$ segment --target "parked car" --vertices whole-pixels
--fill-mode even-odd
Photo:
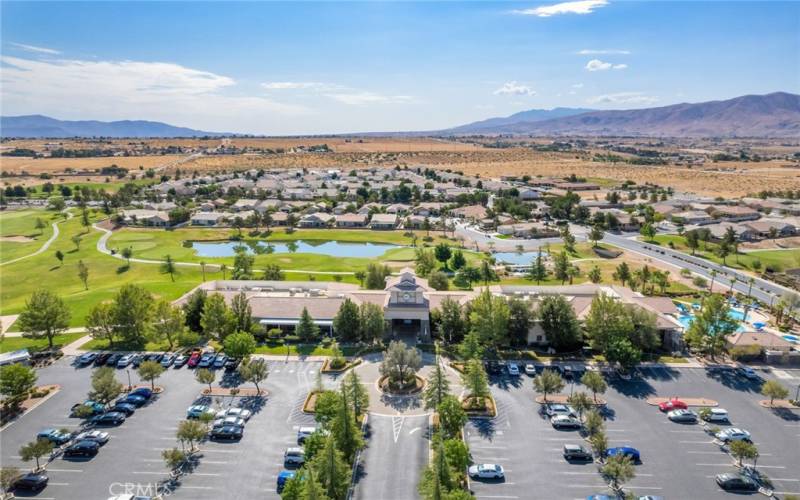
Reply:
[[[535,365],[531,363],[527,363],[526,365],[525,363],[524,369],[525,373],[530,376],[535,376],[536,374],[536,369]]]
[[[175,358],[173,363],[173,367],[176,368],[180,368],[184,366],[188,361],[189,359],[189,355],[185,354],[178,354]]]
[[[622,446],[620,447],[614,447],[610,448],[606,451],[606,455],[609,457],[620,455],[629,457],[635,462],[640,462],[640,453],[637,449],[630,446]]]
[[[727,410],[720,408],[710,408],[710,412],[709,412],[703,416],[703,419],[709,422],[729,422],[729,416]]]
[[[562,376],[566,379],[571,381],[574,377],[574,371],[571,365],[565,365],[561,367]]]
[[[563,447],[563,457],[568,461],[592,461],[593,457],[592,453],[583,446],[579,445],[565,444]]]
[[[70,416],[72,417],[76,416],[78,409],[82,407],[87,407],[91,409],[89,416],[92,416],[101,413],[105,410],[105,406],[101,403],[91,400],[87,400],[82,403],[77,403],[71,407]]]
[[[669,420],[680,423],[695,423],[698,419],[698,415],[693,411],[686,409],[678,409],[670,411],[667,415]]]
[[[107,443],[110,437],[109,433],[104,431],[96,430],[92,430],[83,432],[77,435],[75,439],[78,441],[82,441],[87,440],[96,442],[100,445]]]
[[[759,487],[757,482],[748,476],[736,472],[719,474],[716,477],[716,482],[723,490],[738,491],[757,491]]]
[[[214,427],[210,434],[211,439],[219,440],[220,439],[237,440],[242,438],[243,434],[244,427],[239,425],[221,425],[223,426]]]
[[[508,374],[512,376],[519,376],[521,372],[519,367],[517,364],[512,362],[507,365]]]
[[[111,411],[101,415],[97,415],[91,419],[91,423],[95,425],[102,426],[116,426],[122,424],[126,419],[126,415],[120,412]]]
[[[201,357],[201,353],[197,351],[194,351],[190,356],[188,360],[187,365],[189,368],[193,368],[197,366],[199,363]]]
[[[119,361],[122,357],[123,355],[120,353],[112,353],[107,359],[105,364],[108,366],[116,367]]]
[[[554,415],[550,420],[552,427],[556,429],[580,429],[582,426],[581,422],[577,419],[573,417],[565,415]]]
[[[250,418],[252,414],[250,410],[234,407],[232,407],[224,410],[221,410],[216,414],[217,418],[222,418],[230,416],[237,417],[242,419],[246,421]]]
[[[289,470],[284,470],[279,473],[277,480],[277,491],[278,493],[282,492],[287,482],[292,479],[296,476],[296,472]]]
[[[135,367],[133,368],[138,368],[143,360],[144,356],[141,354],[139,354],[138,353],[133,355],[131,362],[131,366]]]
[[[94,361],[94,365],[97,366],[101,366],[105,365],[108,359],[111,355],[111,353],[99,353],[96,357]]]
[[[738,428],[726,428],[717,433],[715,437],[719,440],[726,443],[732,441],[751,441],[751,436],[749,432],[745,430]]]
[[[568,405],[551,403],[545,407],[545,412],[547,416],[552,417],[558,415],[573,416],[577,415],[574,409]]]
[[[162,367],[167,368],[171,366],[175,360],[176,356],[174,353],[168,352],[163,355],[161,360],[160,362],[162,366]]]
[[[156,353],[151,353],[146,355],[145,358],[147,361],[160,362],[162,358],[162,353],[160,353],[154,352]]]
[[[117,362],[116,366],[118,367],[116,368],[125,368],[129,366],[132,362],[135,355],[133,354],[126,354],[122,356],[121,356]]]
[[[49,441],[55,445],[59,446],[66,443],[70,441],[72,437],[71,433],[67,432],[64,432],[61,430],[53,428],[48,428],[41,431],[37,434],[37,439],[44,439]]]
[[[98,355],[96,352],[89,352],[80,356],[77,361],[77,365],[84,366],[90,364],[94,362]]]
[[[187,413],[187,419],[199,418],[203,413],[207,413],[212,415],[216,415],[215,411],[211,408],[205,405],[193,405],[188,408]]]
[[[151,398],[153,393],[151,388],[145,387],[138,387],[129,392],[129,395],[137,396],[142,397],[148,400]]]
[[[504,470],[502,466],[495,464],[477,464],[469,467],[468,472],[470,477],[477,479],[504,479]]]
[[[220,369],[224,367],[226,362],[227,362],[228,357],[224,354],[220,353],[215,358],[213,362],[212,367],[215,369]]]
[[[309,426],[304,427],[299,427],[297,434],[297,443],[302,445],[308,437],[310,437],[313,433],[317,431],[317,427]]]
[[[688,409],[688,405],[684,402],[676,398],[671,399],[660,403],[659,406],[660,411],[664,412],[668,412],[677,409]]]
[[[736,374],[750,380],[756,381],[760,381],[761,377],[756,373],[756,371],[749,367],[738,367],[736,370]]]
[[[293,465],[300,466],[305,462],[303,449],[298,447],[291,447],[287,448],[284,454],[284,465]]]
[[[15,491],[24,491],[39,492],[47,486],[48,482],[48,477],[42,473],[29,472],[21,475],[15,479],[12,485],[12,489]]]
[[[228,372],[236,370],[241,361],[241,359],[237,358],[233,358],[229,357],[225,363],[224,366],[225,371],[229,371]]]
[[[493,375],[497,375],[502,373],[502,369],[500,364],[498,362],[494,361],[487,361],[486,364],[486,370],[488,374]]]
[[[133,394],[131,393],[116,400],[117,404],[123,403],[132,405],[138,408],[145,404],[147,402],[147,398],[137,394]]]
[[[126,416],[130,416],[134,414],[136,410],[136,406],[129,403],[117,402],[109,411],[124,413]]]
[[[197,366],[200,368],[206,368],[210,367],[213,363],[215,358],[216,358],[216,354],[212,352],[205,352],[201,357],[199,362]]]
[[[65,448],[64,452],[64,456],[71,457],[90,457],[94,456],[98,453],[100,444],[95,441],[91,440],[81,440]]]

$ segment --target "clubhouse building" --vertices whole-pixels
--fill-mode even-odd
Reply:
[[[251,308],[254,320],[268,329],[274,328],[291,329],[298,324],[302,312],[305,307],[323,333],[332,335],[334,318],[343,302],[348,298],[357,304],[368,302],[381,306],[386,323],[386,338],[404,337],[427,343],[431,338],[430,312],[439,308],[443,300],[448,298],[466,306],[481,290],[465,291],[437,291],[431,288],[426,280],[415,275],[412,269],[404,268],[399,275],[387,278],[384,290],[362,290],[357,285],[344,283],[307,281],[221,280],[206,282],[197,287],[211,294],[220,293],[229,304],[235,295],[244,292]],[[625,303],[634,305],[654,314],[663,347],[668,350],[678,350],[682,348],[683,325],[678,321],[679,311],[669,298],[644,296],[627,288],[614,285],[582,284],[562,286],[505,285],[492,285],[487,288],[495,295],[519,299],[530,303],[531,308],[536,309],[540,297],[557,294],[565,296],[580,321],[584,320],[589,313],[592,300],[597,293],[607,294]],[[541,327],[535,322],[528,334],[528,344],[546,347],[548,341]],[[175,302],[183,303],[194,289]]]

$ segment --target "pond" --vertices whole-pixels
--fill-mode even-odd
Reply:
[[[281,241],[273,241],[269,242],[259,241],[192,242],[192,247],[198,257],[231,257],[235,255],[235,249],[240,246],[246,249],[248,253],[260,255],[272,254],[305,253],[320,254],[335,257],[351,257],[372,258],[381,257],[387,250],[403,247],[399,245],[379,243],[366,243],[331,241],[309,241],[300,240],[291,242]]]
[[[510,265],[523,265],[528,266],[534,261],[539,254],[537,251],[530,251],[526,252],[495,252],[493,255],[497,262]],[[542,256],[546,258],[546,253],[542,252]]]

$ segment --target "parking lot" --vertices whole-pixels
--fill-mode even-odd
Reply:
[[[161,456],[162,450],[180,446],[175,437],[178,423],[185,418],[187,408],[199,400],[203,386],[194,380],[194,372],[186,367],[168,369],[156,383],[166,389],[118,427],[105,428],[112,437],[91,460],[66,460],[58,457],[47,466],[50,483],[36,498],[66,500],[104,499],[116,494],[131,493],[145,495],[169,492],[172,498],[207,499],[224,497],[228,499],[279,498],[276,489],[276,477],[283,468],[283,451],[290,446],[296,446],[296,431],[299,426],[313,423],[313,416],[302,413],[302,405],[320,367],[320,362],[290,361],[269,361],[270,376],[262,386],[270,392],[267,398],[237,398],[236,406],[244,406],[253,411],[240,442],[203,442],[196,466],[173,487],[158,486],[170,475]],[[3,465],[27,470],[33,467],[33,462],[22,463],[18,454],[20,446],[35,439],[37,433],[47,427],[77,429],[81,420],[69,417],[70,406],[84,400],[90,388],[90,368],[77,368],[71,365],[72,358],[64,358],[39,372],[39,384],[60,384],[62,390],[0,433]],[[222,408],[229,406],[231,397],[211,401]],[[117,370],[117,379],[127,384],[126,370]],[[139,382],[136,374],[131,370],[134,385]]]
[[[608,402],[606,424],[609,447],[630,445],[640,450],[642,459],[636,467],[636,477],[626,485],[626,491],[672,499],[721,499],[733,496],[718,488],[714,480],[716,474],[733,471],[732,460],[700,426],[672,423],[657,408],[646,403],[647,397],[704,397],[716,400],[730,413],[731,425],[749,430],[759,451],[758,469],[772,479],[777,497],[800,492],[800,413],[776,414],[757,405],[761,397],[758,385],[730,373],[710,374],[704,369],[676,369],[659,367],[642,369],[637,377],[629,381],[613,378],[604,397]],[[562,445],[570,443],[588,445],[577,431],[555,430],[544,416],[540,415],[530,377],[523,375],[519,377],[499,376],[492,378],[492,392],[498,405],[498,415],[493,420],[472,419],[465,428],[474,463],[498,463],[505,466],[505,481],[471,481],[471,487],[477,498],[511,499],[520,498],[576,499],[610,491],[593,464],[569,464],[561,456]],[[763,378],[778,378],[784,385],[793,389],[800,383],[800,371],[782,370],[775,375],[763,373]],[[585,389],[578,384],[568,384],[563,392]]]

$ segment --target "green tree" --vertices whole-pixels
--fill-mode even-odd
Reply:
[[[174,282],[174,276],[177,272],[176,265],[170,254],[167,254],[164,258],[164,260],[161,265],[161,272],[169,274],[172,282]]]
[[[86,319],[86,328],[92,337],[99,340],[105,340],[109,342],[109,347],[113,349],[116,335],[116,329],[114,305],[110,303],[102,302],[93,307]]]
[[[267,264],[263,270],[264,275],[263,276],[264,280],[278,281],[282,281],[286,278],[284,274],[280,267],[276,264],[272,263],[273,264]]]
[[[656,234],[656,230],[654,226],[650,223],[646,223],[641,227],[640,232],[641,235],[647,239],[645,240],[652,242]]]
[[[123,389],[123,384],[116,380],[114,368],[108,366],[104,366],[97,369],[92,373],[91,382],[91,390],[89,394],[89,398],[102,404],[107,405],[121,394]]]
[[[447,274],[441,271],[432,271],[428,276],[428,281],[431,288],[438,291],[445,291],[449,289],[449,280]]]
[[[314,457],[310,464],[310,469],[313,470],[328,498],[335,500],[345,500],[350,482],[351,470],[344,458],[342,452],[337,449],[335,440],[332,436],[328,436],[325,440],[323,448]]]
[[[38,439],[34,442],[30,442],[20,448],[19,453],[20,459],[24,462],[28,462],[35,459],[36,467],[35,471],[41,470],[40,458],[50,455],[53,449],[53,445],[48,439]]]
[[[484,259],[481,263],[479,270],[480,279],[484,282],[484,286],[488,286],[489,282],[497,281],[499,279],[495,270],[489,261]]]
[[[237,245],[234,249],[234,261],[232,275],[233,280],[245,280],[252,279],[253,275],[253,266],[255,261],[255,257],[247,251],[247,247],[243,245]]]
[[[753,443],[745,441],[732,441],[729,445],[729,451],[731,456],[736,459],[739,467],[741,467],[744,459],[754,460],[759,456],[757,448]]]
[[[433,370],[427,379],[427,383],[423,394],[423,398],[425,409],[433,409],[437,408],[446,396],[450,394],[450,384],[446,373],[441,364],[438,356]]]
[[[446,395],[436,408],[437,413],[439,417],[439,424],[441,429],[445,436],[450,437],[459,435],[468,418],[458,398],[452,395]]]
[[[765,396],[770,398],[770,407],[772,407],[775,399],[785,399],[788,395],[789,391],[779,382],[775,380],[766,380],[762,386],[761,390],[761,394]]]
[[[489,396],[489,389],[488,378],[481,361],[477,359],[470,359],[466,364],[462,378],[462,382],[470,397],[484,397]]]
[[[114,300],[114,322],[116,326],[117,335],[124,341],[140,345],[144,344],[152,326],[153,297],[148,291],[138,285],[130,284],[125,284],[119,290]]]
[[[364,444],[363,437],[347,398],[343,395],[341,399],[339,410],[331,422],[330,430],[332,435],[336,442],[337,448],[341,450],[348,462],[351,462],[357,452]]]
[[[55,256],[59,261],[59,265],[63,265],[64,255],[64,253],[60,250],[56,250],[55,255]]]
[[[71,237],[71,241],[75,246],[75,251],[79,251],[80,249],[80,245],[82,240],[81,236],[76,234]]]
[[[512,345],[527,345],[528,341],[528,335],[536,315],[529,302],[512,296],[507,302],[509,311],[508,330],[509,339]]]
[[[329,425],[337,415],[341,406],[342,396],[336,391],[324,390],[318,393],[315,406],[315,420],[325,427]]]
[[[635,468],[631,458],[626,455],[615,455],[608,458],[606,462],[601,469],[601,473],[611,482],[610,486],[614,491],[618,492],[622,490],[622,485],[635,477]]]
[[[35,227],[39,232],[40,235],[43,235],[43,231],[46,226],[43,220],[39,217],[38,216],[35,220]]]
[[[359,309],[360,327],[360,339],[365,342],[372,343],[379,341],[385,333],[386,325],[382,307],[376,304],[368,302],[363,302]]]
[[[312,469],[307,469],[302,485],[303,485],[303,494],[302,496],[303,500],[332,500],[325,494],[325,490],[318,480],[316,479],[316,475]]]
[[[586,417],[583,424],[585,430],[590,438],[592,436],[598,432],[603,430],[604,426],[604,422],[603,418],[597,410],[593,409],[586,412]]]
[[[78,276],[85,288],[85,290],[88,290],[89,269],[87,265],[83,263],[80,259],[77,265],[77,270]]]
[[[557,350],[572,349],[581,342],[581,331],[579,322],[571,305],[563,295],[547,295],[541,299],[538,310],[539,323],[551,345]]]
[[[193,420],[184,420],[179,423],[176,432],[176,437],[181,444],[186,443],[189,447],[189,453],[197,452],[196,444],[199,444],[206,436],[208,432],[208,429],[206,425],[199,421]]]
[[[122,257],[126,259],[128,266],[130,266],[130,259],[132,258],[133,252],[132,248],[130,247],[123,247],[120,253]]]
[[[532,281],[535,281],[538,286],[541,282],[541,281],[546,279],[549,272],[546,267],[542,256],[541,252],[538,252],[536,257],[533,261],[530,269],[528,273],[527,278]]]
[[[16,480],[21,474],[21,471],[15,467],[2,467],[0,470],[0,491],[4,495],[6,495],[10,493],[12,486]],[[0,498],[4,498],[6,497],[1,495],[0,494]]]
[[[151,332],[151,338],[157,342],[166,341],[168,345],[168,350],[172,350],[178,339],[185,329],[185,319],[183,311],[180,307],[174,306],[168,299],[162,299],[155,303],[153,310],[153,320]]]
[[[426,277],[436,268],[436,258],[433,251],[422,248],[417,248],[415,251],[415,271],[419,276]]]
[[[581,421],[583,421],[583,414],[593,407],[593,401],[586,393],[581,391],[577,391],[572,394],[568,397],[568,403],[578,412],[578,416]]]
[[[621,338],[615,338],[608,345],[605,356],[608,362],[613,363],[619,363],[623,369],[631,369],[640,362],[642,354],[641,350],[634,346],[629,339]]]
[[[214,293],[206,298],[204,305],[200,323],[203,331],[206,335],[218,341],[222,342],[235,328],[236,319],[226,304],[223,296],[218,293]]]
[[[623,286],[631,280],[632,275],[629,267],[626,262],[623,262],[617,266],[612,276],[616,280],[620,282],[622,286]]]
[[[367,268],[366,287],[368,289],[384,290],[386,283],[386,277],[390,275],[391,272],[387,265],[376,263],[370,263]]]
[[[348,400],[357,419],[360,419],[365,412],[369,405],[369,394],[356,371],[351,369],[343,380],[343,387]]]
[[[402,341],[392,341],[389,345],[385,353],[384,358],[380,366],[381,375],[387,377],[391,386],[398,388],[404,388],[413,382],[416,372],[420,369],[422,362],[420,354],[418,350],[412,347],[406,346]]]
[[[604,233],[601,226],[595,224],[590,231],[589,236],[589,240],[593,242],[593,247],[596,248],[599,241],[603,239]]]
[[[606,453],[608,446],[608,442],[606,434],[603,430],[599,430],[589,437],[589,442],[592,448],[594,455],[604,462]]]
[[[596,371],[586,371],[581,378],[581,383],[589,389],[592,393],[594,402],[597,403],[597,394],[604,394],[607,388],[607,385],[602,375]]]
[[[575,246],[576,241],[575,237],[571,233],[568,225],[565,225],[561,230],[561,237],[564,244],[564,248],[567,253],[572,254],[576,253]]]
[[[695,255],[697,248],[699,248],[699,234],[695,231],[690,231],[684,234],[684,238],[686,245],[691,251],[691,255]]]
[[[37,289],[26,303],[16,322],[24,337],[29,338],[47,338],[49,349],[53,349],[53,338],[67,329],[71,317],[71,313],[62,299],[50,290],[44,289]]]
[[[440,337],[450,343],[455,339],[459,339],[465,334],[467,327],[463,309],[459,302],[447,296],[441,303],[439,307],[439,313],[438,332]]]
[[[350,298],[346,298],[341,304],[337,313],[333,320],[333,325],[334,331],[342,341],[352,342],[358,339],[361,327],[360,320],[359,308]]]
[[[166,467],[172,471],[177,469],[186,461],[187,457],[185,452],[176,448],[162,450],[162,459],[164,460]]]
[[[366,274],[363,270],[359,270],[353,273],[356,280],[358,280],[361,287],[363,288],[364,286],[364,282],[366,278]]]
[[[246,331],[239,331],[227,336],[224,341],[224,351],[228,356],[239,359],[245,359],[252,355],[256,349],[256,340],[250,332]]]
[[[320,329],[311,316],[306,307],[304,307],[297,325],[295,328],[295,333],[302,341],[307,342],[317,339],[320,333]]]
[[[459,355],[465,360],[482,357],[483,352],[483,348],[481,344],[480,339],[477,333],[473,331],[471,331],[464,336],[464,338],[458,347]]]
[[[546,403],[548,395],[560,392],[564,387],[565,383],[561,376],[553,370],[544,370],[533,379],[534,390],[543,395],[544,400]]]
[[[569,279],[570,275],[569,276],[571,266],[568,255],[566,251],[563,251],[555,255],[553,259],[554,269],[554,277],[559,280],[560,280],[562,285]]]
[[[155,391],[155,380],[159,378],[166,369],[159,363],[154,361],[143,361],[138,368],[138,372],[141,379],[151,383],[151,389]]]
[[[451,260],[450,261],[450,267],[454,270],[458,270],[462,268],[466,265],[466,260],[463,253],[459,248],[453,251]]]
[[[442,242],[437,245],[434,252],[436,259],[442,264],[445,269],[447,269],[447,261],[451,258],[452,254],[450,247],[446,243]]]
[[[590,281],[595,284],[602,282],[602,275],[600,267],[595,264],[590,270],[587,275]]]
[[[479,294],[470,304],[470,323],[471,331],[475,333],[483,345],[504,346],[509,345],[508,330],[509,317],[510,313],[508,305],[504,298],[495,296],[487,289]]]
[[[685,340],[692,348],[706,355],[710,355],[712,359],[723,351],[727,336],[735,332],[738,327],[737,323],[730,315],[730,308],[724,297],[718,294],[711,294],[703,303],[701,309],[696,315],[685,334]]]
[[[18,409],[21,402],[25,400],[30,392],[36,386],[37,376],[36,371],[27,366],[20,364],[12,364],[0,367],[0,393],[5,397],[4,402],[10,409],[14,410]]]
[[[216,372],[205,368],[199,368],[195,373],[195,377],[196,381],[202,384],[207,384],[209,389],[209,394],[212,390],[212,385],[216,378]],[[241,370],[241,364],[240,367]]]
[[[237,331],[248,332],[252,332],[255,326],[252,320],[252,311],[247,297],[244,292],[240,292],[239,294],[235,295],[231,301],[231,305],[230,310],[234,320],[234,329]]]
[[[240,375],[245,382],[250,382],[255,385],[257,393],[261,395],[261,392],[259,384],[266,380],[269,375],[268,365],[264,362],[258,362],[247,359],[241,363],[238,369]]]

